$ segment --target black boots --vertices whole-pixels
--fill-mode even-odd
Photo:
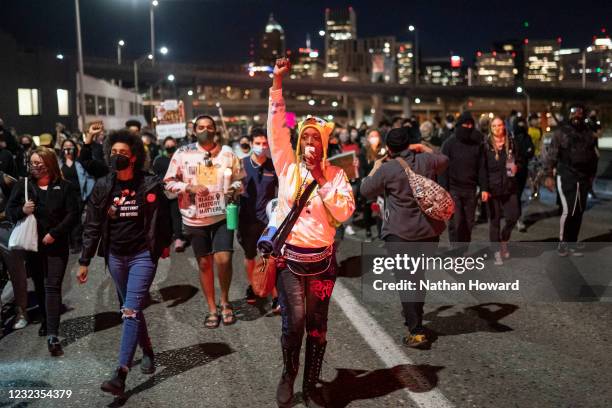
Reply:
[[[282,408],[291,407],[293,396],[293,387],[299,368],[300,348],[288,348],[282,347],[283,359],[283,370],[281,378],[277,387],[276,397],[278,406]]]
[[[303,385],[302,389],[304,402],[307,407],[325,407],[326,405],[324,396],[321,388],[316,387],[319,380],[326,346],[326,342],[321,343],[308,336],[306,342],[305,365],[303,379]]]
[[[144,374],[153,374],[155,371],[154,353],[152,348],[142,348],[143,356],[140,365],[141,372]]]
[[[60,342],[58,338],[54,336],[52,336],[47,339],[48,349],[52,357],[60,357],[64,355],[64,353]]]
[[[127,375],[128,371],[123,369],[122,367],[118,367],[115,372],[113,376],[110,380],[104,381],[101,386],[101,390],[116,396],[120,396],[124,394],[125,388],[125,382]]]

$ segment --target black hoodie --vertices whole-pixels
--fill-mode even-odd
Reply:
[[[441,153],[445,155],[449,158],[449,165],[447,171],[444,172],[440,178],[440,184],[448,190],[471,194],[475,194],[479,179],[478,175],[482,158],[482,145],[484,137],[474,126],[474,120],[469,112],[464,112],[458,120],[453,135],[443,143]],[[471,123],[473,128],[466,128],[462,126],[465,123]]]

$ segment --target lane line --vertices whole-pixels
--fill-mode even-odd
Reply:
[[[332,298],[336,304],[340,307],[348,319],[370,347],[387,367],[390,368],[400,365],[415,365],[414,361],[407,357],[397,344],[395,340],[371,317],[369,313],[358,301],[346,286],[338,279],[335,285]],[[427,408],[449,408],[454,406],[437,388],[424,392],[419,393],[403,388],[405,394],[420,407]]]

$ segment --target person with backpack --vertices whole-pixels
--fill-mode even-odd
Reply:
[[[559,256],[566,256],[570,254],[574,256],[581,256],[575,245],[578,239],[583,216],[587,203],[587,197],[597,170],[598,159],[596,147],[597,141],[592,130],[587,123],[584,105],[575,105],[570,108],[569,117],[569,123],[558,128],[554,133],[544,161],[544,170],[546,175],[545,186],[552,192],[556,183],[556,185],[562,206],[562,213],[560,219],[560,232],[558,252]],[[552,177],[556,176],[556,180]]]
[[[384,195],[385,199],[384,217],[380,237],[387,243],[412,243],[409,248],[415,254],[433,254],[439,242],[440,236],[446,227],[445,222],[431,217],[425,214],[415,196],[405,169],[406,164],[414,173],[433,180],[444,172],[448,165],[448,157],[420,144],[410,144],[411,131],[406,127],[389,130],[386,139],[389,155],[377,160],[368,176],[363,179],[360,188],[361,194],[368,200]],[[425,292],[419,292],[416,299],[402,298],[403,315],[408,332],[402,341],[407,347],[420,347],[430,342],[422,325]],[[422,268],[412,277],[405,277],[412,280],[422,278]]]

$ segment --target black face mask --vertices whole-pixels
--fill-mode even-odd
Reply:
[[[168,156],[173,155],[176,151],[177,150],[176,146],[171,146],[173,147],[166,147],[165,150]]]
[[[110,156],[110,163],[112,168],[117,171],[121,171],[127,169],[130,165],[130,160],[131,159],[126,156],[119,154],[115,154]]]
[[[245,150],[249,150],[250,149],[250,145],[247,143],[244,143],[240,144],[240,147]]]
[[[214,140],[214,133],[206,130],[204,131],[196,134],[197,139],[198,143],[203,144],[211,142],[215,141]]]
[[[23,150],[27,150],[31,148],[31,144],[29,143],[25,143],[21,145]]]

